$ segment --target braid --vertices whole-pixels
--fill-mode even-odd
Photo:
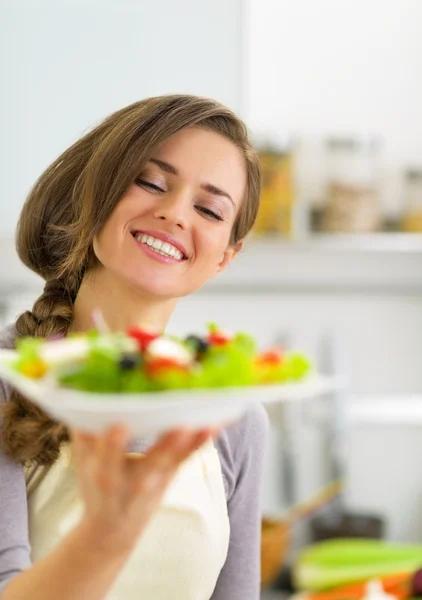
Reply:
[[[9,402],[4,403],[2,411],[2,441],[6,455],[19,462],[33,462],[40,465],[51,465],[58,459],[61,443],[69,440],[69,433],[65,426],[55,421],[41,409],[15,391],[13,391]],[[16,322],[17,336],[46,337],[59,334],[66,335],[73,319],[73,305],[78,285],[75,285],[73,291],[69,286],[71,280],[64,283],[54,278],[46,283],[43,294],[35,301],[32,311],[27,311],[20,315]]]
[[[57,279],[53,279],[46,283],[43,294],[36,300],[31,311],[27,311],[20,315],[16,323],[16,328],[19,336],[44,337],[48,337],[57,334],[66,335],[73,318],[73,301],[74,299],[64,285]]]

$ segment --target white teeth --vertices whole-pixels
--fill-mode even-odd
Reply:
[[[160,254],[164,256],[168,256],[176,258],[178,260],[182,260],[183,254],[174,246],[167,242],[162,242],[162,241],[152,237],[145,234],[138,234],[135,236],[137,241],[148,245],[151,249]]]

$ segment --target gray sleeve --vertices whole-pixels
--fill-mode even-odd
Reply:
[[[21,465],[14,462],[5,455],[0,441],[0,599],[6,586],[14,576],[31,565],[28,526],[26,487],[23,469]],[[5,388],[0,380],[0,403],[5,401],[7,396]]]
[[[227,560],[221,572],[211,600],[258,600],[260,596],[260,551],[261,529],[261,486],[268,428],[268,418],[265,410],[260,404],[248,412],[242,420],[224,432],[217,444],[221,462],[228,501],[228,510],[231,531]]]

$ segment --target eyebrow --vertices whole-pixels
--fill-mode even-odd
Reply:
[[[200,187],[204,190],[213,195],[227,198],[231,203],[236,210],[236,205],[231,196],[226,192],[213,184],[209,183],[203,183]],[[178,176],[179,174],[178,170],[172,165],[164,161],[158,159],[152,158],[149,160],[156,165],[162,170],[170,174]]]

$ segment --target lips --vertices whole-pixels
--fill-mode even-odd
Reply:
[[[181,252],[183,256],[183,260],[188,259],[188,253],[185,247],[177,240],[173,237],[168,234],[154,230],[139,230],[137,229],[130,232],[135,237],[141,234],[144,234],[157,239],[161,241],[166,242],[172,245],[176,248]]]

